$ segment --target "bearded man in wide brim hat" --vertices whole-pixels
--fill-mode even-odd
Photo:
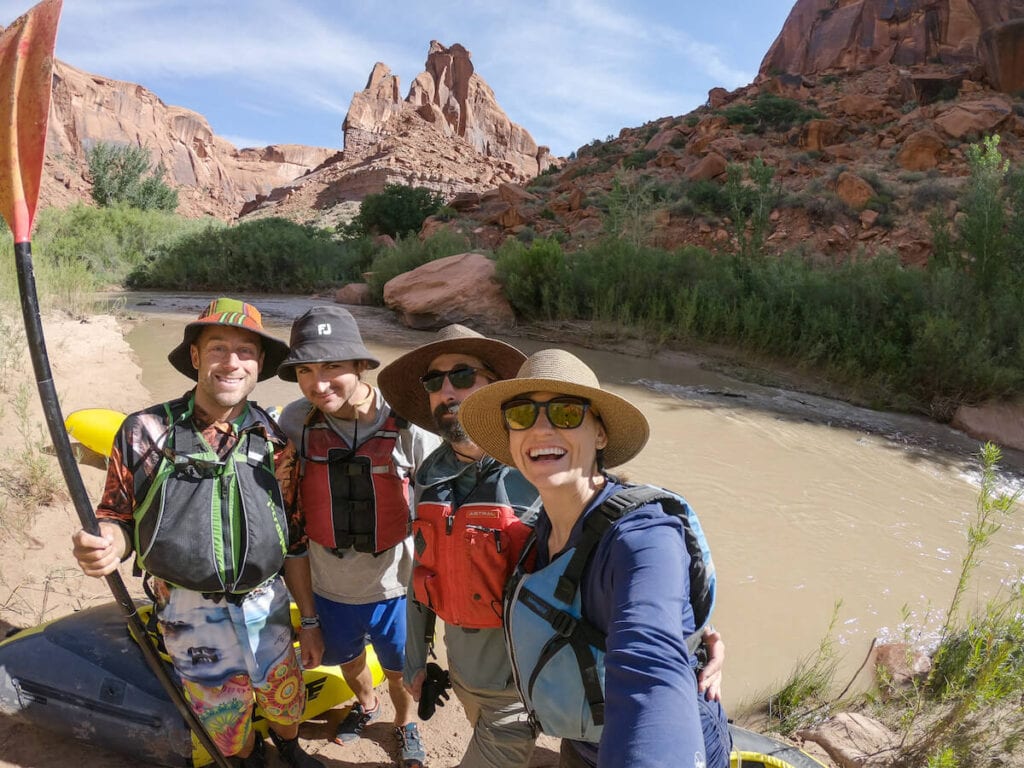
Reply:
[[[435,339],[399,357],[379,372],[378,384],[396,411],[412,422],[439,434],[445,442],[425,460],[415,475],[415,505],[413,527],[415,562],[406,647],[405,682],[420,704],[421,715],[429,714],[436,702],[423,697],[425,679],[431,674],[430,690],[444,674],[436,664],[426,662],[433,652],[435,618],[445,621],[444,635],[451,683],[474,729],[461,765],[503,768],[528,766],[535,744],[535,734],[513,683],[501,627],[501,592],[529,535],[537,493],[518,471],[492,459],[466,436],[459,419],[460,404],[468,395],[492,382],[512,377],[526,358],[517,348],[461,325],[450,325],[439,331]]]

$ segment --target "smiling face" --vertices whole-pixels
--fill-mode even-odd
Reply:
[[[607,435],[600,421],[590,408],[579,427],[572,429],[559,429],[552,426],[545,410],[540,410],[533,426],[522,430],[509,430],[509,446],[514,463],[520,471],[539,491],[576,489],[583,495],[585,491],[600,474],[597,466],[596,453],[607,445]],[[535,392],[524,395],[522,399],[546,402],[562,395],[550,392]]]
[[[453,386],[449,377],[445,376],[439,391],[427,393],[431,411],[441,437],[451,443],[465,443],[469,440],[458,419],[459,405],[472,393],[491,382],[494,378],[488,376],[483,362],[479,358],[469,355],[448,353],[434,358],[428,366],[428,372],[449,371],[465,368],[477,369],[472,385],[464,390]]]
[[[256,385],[264,357],[260,337],[251,331],[235,327],[220,325],[212,325],[202,330],[190,348],[191,361],[197,372],[196,404],[210,416],[223,420],[231,420],[241,413],[248,397]]]
[[[357,360],[304,363],[295,366],[296,379],[304,396],[317,408],[325,414],[337,415],[348,406],[352,399],[360,390],[360,375],[366,368],[366,361]]]

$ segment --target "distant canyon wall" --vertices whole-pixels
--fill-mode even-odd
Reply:
[[[761,72],[767,74],[783,73],[809,75],[837,68],[853,71],[889,64],[908,67],[936,64],[962,64],[968,68],[980,67],[980,74],[994,89],[1012,93],[1024,89],[1024,0],[797,0],[781,32],[762,61]]]

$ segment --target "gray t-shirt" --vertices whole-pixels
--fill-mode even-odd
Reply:
[[[336,602],[355,605],[373,603],[405,595],[412,571],[413,557],[411,538],[406,538],[402,543],[377,556],[348,548],[340,558],[330,550],[312,541],[307,545],[314,593]],[[440,438],[414,425],[401,429],[393,452],[394,462],[400,474],[412,480],[416,469],[425,457],[441,444]],[[372,425],[360,425],[356,436],[355,421],[342,419],[325,414],[326,421],[350,446],[355,435],[359,446],[378,432],[392,412],[379,390],[374,389],[378,417]],[[311,406],[309,402],[303,398],[290,403],[282,412],[278,422],[301,453],[303,431]]]

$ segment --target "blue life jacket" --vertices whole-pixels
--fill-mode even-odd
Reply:
[[[532,721],[550,736],[599,743],[604,723],[605,635],[583,616],[579,584],[586,566],[600,540],[617,520],[641,507],[657,501],[666,513],[677,516],[683,523],[685,544],[690,557],[690,598],[697,630],[686,638],[691,653],[698,646],[714,605],[716,580],[707,542],[695,513],[680,497],[654,486],[628,486],[612,494],[586,517],[579,543],[535,573],[525,573],[525,564],[536,543],[531,535],[505,596],[504,617],[506,640],[510,653],[514,680]]]

